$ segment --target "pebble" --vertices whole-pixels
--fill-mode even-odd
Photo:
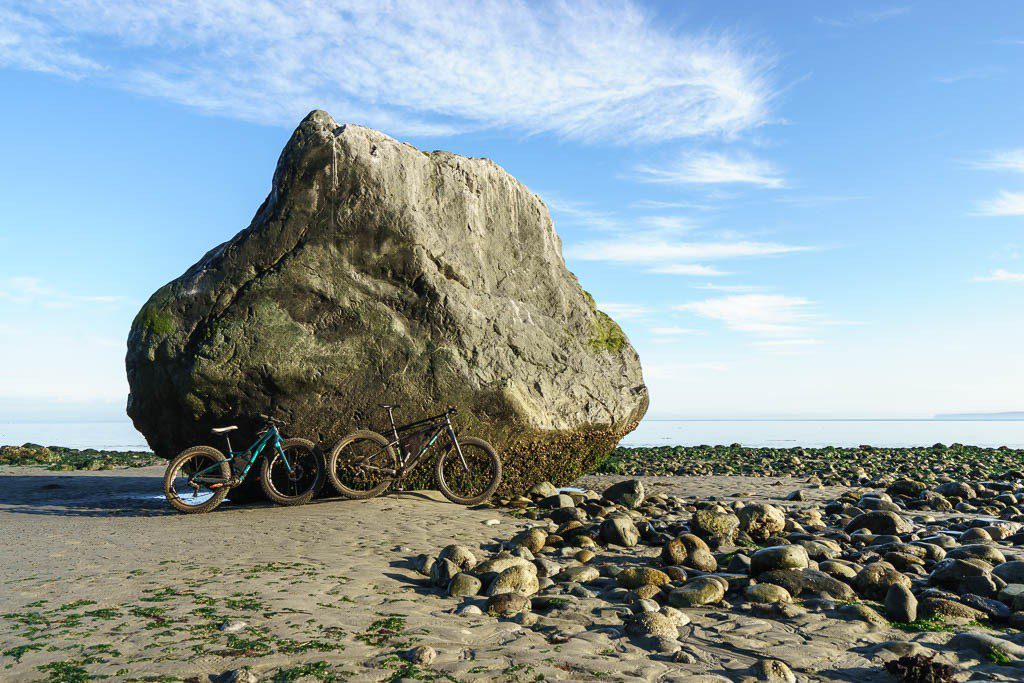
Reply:
[[[241,632],[248,627],[248,623],[240,620],[229,620],[222,623],[218,626],[218,630],[225,633],[233,634]]]
[[[222,675],[218,678],[225,683],[259,683],[260,680],[257,674],[246,668],[230,670]]]
[[[421,645],[410,650],[405,653],[406,660],[418,666],[428,666],[432,664],[437,657],[437,653],[432,647],[425,645]]]

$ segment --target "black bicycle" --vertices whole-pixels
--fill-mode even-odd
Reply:
[[[298,438],[283,439],[278,430],[279,420],[261,414],[265,424],[258,433],[256,441],[246,449],[239,451],[232,450],[228,434],[238,429],[235,425],[213,428],[211,433],[224,436],[227,443],[227,455],[215,448],[204,445],[188,448],[173,459],[168,465],[164,479],[164,493],[172,507],[183,513],[204,513],[213,510],[225,499],[230,490],[244,481],[258,458],[263,454],[259,480],[262,488],[268,498],[279,505],[298,505],[308,503],[322,487],[324,467],[323,456],[319,448],[309,440]]]
[[[352,499],[369,499],[386,491],[394,482],[407,477],[425,460],[425,455],[443,434],[448,436],[448,443],[436,459],[435,472],[438,488],[444,496],[454,503],[466,505],[478,504],[490,498],[500,484],[502,474],[501,463],[493,447],[484,440],[473,437],[458,437],[450,419],[458,411],[451,405],[445,413],[397,427],[392,414],[397,405],[380,405],[388,414],[393,438],[389,439],[372,430],[359,430],[340,439],[331,451],[327,461],[328,476],[332,485],[340,495]]]

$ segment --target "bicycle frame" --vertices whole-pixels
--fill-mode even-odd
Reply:
[[[237,481],[233,485],[241,484],[246,478],[253,465],[265,448],[269,445],[279,453],[288,472],[291,473],[292,468],[281,446],[282,438],[275,425],[270,425],[257,439],[251,446],[243,450],[237,451],[230,449],[230,440],[228,439],[227,457],[195,473],[193,480],[202,483],[219,483],[222,479],[218,478],[200,477],[205,472],[218,468],[223,462],[231,463],[235,456],[250,453],[249,460],[241,474],[237,475]]]
[[[427,418],[400,426],[396,426],[391,408],[388,408],[388,412],[393,439],[387,446],[397,448],[399,463],[399,469],[395,474],[395,478],[401,478],[416,468],[430,449],[442,434],[447,433],[451,443],[455,447],[464,468],[468,470],[467,464],[448,413]],[[400,432],[406,432],[412,429],[430,423],[436,423],[436,428],[430,437],[417,454],[406,454],[402,447],[401,442]],[[376,453],[363,459],[372,458]]]

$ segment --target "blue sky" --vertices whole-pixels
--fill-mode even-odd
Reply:
[[[492,158],[540,195],[551,209],[570,269],[624,328],[640,353],[652,395],[651,416],[927,416],[940,412],[1020,410],[1024,368],[1024,69],[1024,9],[1019,2],[773,2],[568,3],[463,1],[449,7],[423,0],[384,3],[172,2],[0,2],[0,320],[0,409],[12,417],[120,416],[127,391],[122,358],[130,320],[152,292],[246,225],[267,193],[275,160],[295,124],[312,108],[328,109],[337,120],[372,126],[420,147]]]

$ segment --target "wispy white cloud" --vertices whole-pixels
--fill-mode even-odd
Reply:
[[[508,128],[532,134],[549,133],[580,140],[619,143],[668,140],[705,135],[731,136],[764,123],[774,93],[769,74],[775,57],[722,33],[670,28],[631,0],[592,0],[588,2],[531,3],[524,0],[468,0],[452,3],[419,0],[310,2],[209,0],[203,3],[130,0],[27,0],[2,10],[0,17],[0,66],[95,79],[113,86],[169,100],[210,113],[262,123],[292,125],[311,108],[327,108],[340,120],[367,124],[397,134],[439,135],[480,128]]]
[[[107,304],[116,303],[123,300],[122,296],[77,294],[61,291],[44,284],[42,278],[29,276],[12,276],[0,281],[0,301],[8,301],[12,303],[37,305],[47,308],[68,308],[78,304]]]
[[[85,74],[102,72],[102,65],[78,53],[73,46],[74,40],[69,36],[56,34],[48,22],[10,7],[0,7],[0,67],[11,66],[25,70],[51,74],[76,79]]]
[[[604,231],[614,230],[623,228],[623,222],[619,217],[611,213],[597,209],[585,203],[568,199],[554,192],[544,192],[542,199],[547,206],[557,226],[569,224]]]
[[[975,277],[973,281],[980,282],[996,282],[1020,284],[1024,284],[1024,273],[1008,271],[1004,269],[995,269],[989,275]]]
[[[727,273],[714,267],[698,264],[683,264],[675,263],[654,267],[648,270],[652,273],[687,276],[699,276],[714,277],[727,275]]]
[[[1024,192],[1012,192],[1004,190],[1000,192],[998,196],[994,198],[977,202],[974,214],[984,216],[1024,216]]]
[[[895,6],[871,11],[864,11],[840,17],[815,17],[815,22],[836,28],[854,28],[874,24],[910,13],[911,8],[907,6]]]
[[[743,293],[754,292],[763,289],[762,287],[749,285],[743,285],[735,284],[731,285],[714,283],[708,283],[694,285],[693,289],[720,291],[734,293]]]
[[[795,338],[791,339],[763,340],[752,342],[755,346],[770,348],[781,348],[785,349],[792,348],[797,348],[820,345],[823,341],[813,338]]]
[[[665,210],[684,209],[702,211],[710,211],[715,209],[716,207],[706,204],[681,201],[665,201],[659,200],[643,199],[631,203],[629,207],[644,210]]]
[[[711,361],[684,363],[661,362],[653,361],[644,365],[645,375],[658,378],[663,381],[672,379],[689,377],[695,374],[701,374],[709,372],[720,373],[729,371],[730,366],[724,362]]]
[[[662,239],[638,239],[625,236],[621,238],[585,242],[569,247],[566,252],[573,258],[588,261],[602,261],[621,264],[658,264],[687,263],[745,257],[778,255],[811,250],[810,247],[787,245],[767,242],[743,241],[702,242],[698,241],[673,241]]]
[[[597,305],[598,310],[603,311],[613,318],[618,319],[631,320],[641,318],[651,313],[652,309],[644,305],[616,302],[599,302]]]
[[[574,225],[597,231],[612,232],[673,235],[689,231],[697,227],[698,223],[692,217],[675,214],[660,214],[635,216],[628,219],[612,212],[600,210],[586,203],[568,199],[554,192],[545,192],[542,199],[548,207],[557,226]]]
[[[856,195],[795,195],[791,196],[778,196],[771,198],[774,202],[803,208],[816,207],[824,205],[858,200],[864,198]]]
[[[1002,69],[995,67],[976,67],[934,77],[933,81],[946,85],[950,85],[966,81],[981,80],[988,80],[993,78],[1002,73]]]
[[[698,225],[692,218],[687,216],[671,215],[655,215],[653,216],[643,216],[636,219],[638,223],[655,231],[663,233],[680,233],[692,230]]]
[[[746,153],[731,155],[714,152],[702,152],[698,153],[688,153],[662,166],[638,165],[635,169],[635,178],[641,182],[678,185],[691,184],[711,185],[724,184],[749,184],[766,188],[778,189],[785,186],[785,182],[777,168],[769,162],[758,159]]]
[[[990,153],[987,157],[974,161],[968,163],[970,167],[983,170],[1006,171],[1024,173],[1024,148],[1017,148]]]
[[[705,334],[703,330],[691,328],[687,328],[676,326],[667,326],[663,327],[651,327],[650,332],[657,336],[663,336],[670,337],[696,335],[700,335]]]
[[[774,294],[741,294],[703,300],[675,306],[674,310],[692,313],[721,322],[731,329],[757,336],[787,338],[805,336],[805,323],[818,316],[812,310],[813,302],[805,298]]]

